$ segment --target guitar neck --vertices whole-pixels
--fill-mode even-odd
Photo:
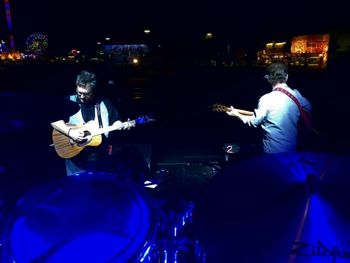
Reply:
[[[240,109],[236,109],[240,114],[250,116],[254,115],[254,112]]]
[[[226,112],[231,110],[231,108],[225,105],[219,104],[215,104],[213,106],[212,105],[213,111],[220,112]],[[241,109],[234,108],[238,111],[238,113],[243,115],[250,116],[254,115],[254,112]]]
[[[118,127],[112,126],[107,126],[109,127],[96,128],[92,128],[91,131],[91,135],[94,136],[100,135],[105,133],[113,131],[118,129]],[[136,121],[132,120],[130,121],[126,121],[129,123],[133,123]]]
[[[90,135],[95,136],[99,135],[116,130],[118,128],[111,126],[108,127],[98,128],[92,130],[92,134]]]
[[[254,115],[254,112],[241,109],[235,108],[238,112],[239,114],[243,115],[250,116]],[[230,107],[226,107],[225,111],[230,111],[231,109]]]

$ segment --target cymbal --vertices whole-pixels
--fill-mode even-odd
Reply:
[[[209,183],[194,213],[194,220],[198,226],[198,231],[208,252],[208,257],[219,261],[228,258],[234,258],[239,262],[292,262],[296,263],[319,262],[329,262],[333,259],[350,260],[350,194],[349,187],[350,161],[349,156],[332,153],[320,152],[300,152],[293,153],[259,156],[245,159],[230,164]]]

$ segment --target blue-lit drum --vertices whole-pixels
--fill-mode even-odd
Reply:
[[[24,195],[17,204],[16,211],[5,230],[5,243],[7,254],[17,263],[35,262],[56,263],[82,262],[86,263],[125,262],[141,262],[153,241],[156,226],[151,205],[142,189],[133,184],[116,180],[114,176],[107,174],[94,174],[69,177],[39,186]]]

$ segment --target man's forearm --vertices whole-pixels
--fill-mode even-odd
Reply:
[[[60,121],[52,122],[51,125],[52,127],[62,133],[68,136],[69,136],[69,132],[71,128],[65,124],[66,123],[62,120],[58,120]]]

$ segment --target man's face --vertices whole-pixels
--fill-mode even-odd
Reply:
[[[89,86],[77,86],[76,91],[76,93],[80,101],[84,104],[89,102],[94,98],[92,88]]]

